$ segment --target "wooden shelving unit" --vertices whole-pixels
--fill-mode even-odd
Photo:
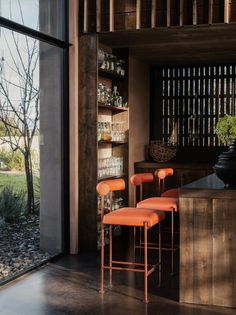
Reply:
[[[121,141],[117,141],[111,140],[107,141],[103,140],[98,141],[97,145],[98,151],[98,159],[115,158],[119,158],[123,159],[123,168],[120,175],[113,176],[105,176],[101,178],[98,177],[98,182],[109,179],[123,178],[126,182],[126,186],[127,188],[122,195],[123,196],[119,195],[119,197],[124,199],[124,204],[128,206],[128,181],[127,183],[128,175],[128,140],[129,118],[128,116],[129,112],[128,107],[121,107],[103,104],[98,102],[97,105],[98,109],[98,113],[97,122],[106,122],[111,125],[116,124],[121,124],[122,130],[125,134],[125,140]],[[114,72],[108,71],[104,69],[98,69],[98,84],[100,83],[104,84],[106,88],[108,88],[112,91],[115,85],[117,87],[120,95],[125,96],[128,100],[128,77],[119,75]],[[111,53],[119,58],[126,59],[126,69],[127,67],[127,56],[124,56],[124,51],[113,51],[108,47],[102,47],[106,52]],[[100,243],[100,226],[98,223],[98,248]],[[113,195],[116,197],[116,194]]]
[[[79,198],[79,246],[80,250],[93,251],[97,251],[98,245],[99,230],[98,213],[98,197],[96,189],[96,184],[102,180],[108,179],[123,178],[126,182],[127,189],[123,192],[123,196],[114,194],[115,198],[119,199],[124,198],[124,205],[128,205],[128,159],[129,145],[128,141],[129,117],[129,109],[126,107],[119,107],[98,103],[98,87],[101,82],[112,90],[115,84],[120,95],[125,97],[128,101],[128,67],[125,72],[127,76],[121,76],[98,68],[98,64],[97,57],[99,44],[98,35],[89,35],[83,35],[80,39],[80,75],[79,88],[81,97],[79,104],[79,124],[80,128],[79,133],[79,163],[80,167],[79,180],[79,194],[82,198]],[[120,141],[114,141],[114,139],[109,139],[109,141],[98,141],[98,122],[109,122],[113,126],[122,122],[125,132],[125,137]],[[99,159],[104,159],[110,157],[119,158],[123,158],[123,169],[113,171],[116,176],[108,176],[109,171],[105,171],[101,179],[101,172],[98,174]],[[113,50],[108,47],[101,47],[106,51],[125,61],[126,65],[128,60],[128,53],[126,49]]]

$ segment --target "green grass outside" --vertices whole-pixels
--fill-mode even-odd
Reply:
[[[14,189],[20,191],[18,190],[22,190],[26,191],[26,180],[24,175],[8,174],[0,173],[0,190],[6,186],[9,185],[9,186],[13,186]],[[37,189],[38,177],[34,176],[34,186],[37,191]]]

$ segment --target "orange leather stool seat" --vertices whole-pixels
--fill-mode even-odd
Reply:
[[[100,292],[104,294],[104,273],[105,269],[109,270],[110,287],[112,287],[112,274],[113,270],[120,270],[144,273],[144,302],[148,303],[148,278],[158,267],[159,271],[159,285],[161,282],[161,242],[160,231],[159,234],[159,252],[158,263],[153,265],[148,264],[148,240],[147,235],[148,229],[159,223],[165,219],[165,212],[153,209],[139,209],[132,207],[125,207],[113,211],[112,205],[113,199],[113,192],[117,191],[121,191],[125,189],[125,181],[122,179],[112,179],[103,181],[97,184],[97,191],[101,197],[101,287]],[[112,229],[113,225],[133,226],[134,228],[139,227],[144,229],[144,262],[137,263],[136,260],[134,262],[113,260],[112,247],[112,236],[113,234]],[[105,265],[104,255],[105,237],[104,225],[109,225],[109,265]],[[153,175],[149,173],[147,174],[141,174],[137,177],[132,178],[137,185],[140,185],[144,182],[148,182],[153,181]],[[108,195],[110,202],[109,213],[105,215],[105,204],[104,200],[106,195]]]
[[[128,207],[126,208],[122,208],[107,214],[103,217],[103,224],[116,225],[135,226],[139,226],[143,227],[144,226],[144,222],[146,222],[148,227],[149,228],[160,222],[164,219],[165,219],[165,213],[161,211],[159,211],[152,209],[140,209]]]
[[[173,188],[175,189],[170,189],[166,191],[161,194],[161,197],[166,197],[179,198],[179,189],[177,188]]]
[[[146,208],[159,210],[164,211],[178,211],[178,198],[174,198],[158,197],[151,197],[153,198],[148,198],[139,202],[137,205],[137,208]]]

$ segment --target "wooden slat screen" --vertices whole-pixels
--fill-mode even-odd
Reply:
[[[171,27],[175,26],[196,25],[205,25],[219,23],[231,23],[236,21],[236,0],[126,0],[128,1],[120,0],[80,0],[80,30],[82,33],[105,32],[110,32],[122,30],[149,28]]]
[[[158,82],[161,86],[158,106],[161,106],[160,116],[157,123],[161,123],[160,134],[156,136],[164,142],[177,142],[179,146],[192,146],[197,147],[201,146],[210,147],[221,146],[215,133],[215,127],[219,117],[223,117],[226,113],[236,115],[236,105],[235,101],[236,93],[236,65],[216,65],[215,66],[171,67],[160,69],[160,77],[161,82]]]

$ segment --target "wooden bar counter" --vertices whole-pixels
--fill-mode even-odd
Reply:
[[[182,187],[180,191],[180,302],[189,303],[224,306],[236,308],[236,190],[224,188],[224,184],[213,174]]]

